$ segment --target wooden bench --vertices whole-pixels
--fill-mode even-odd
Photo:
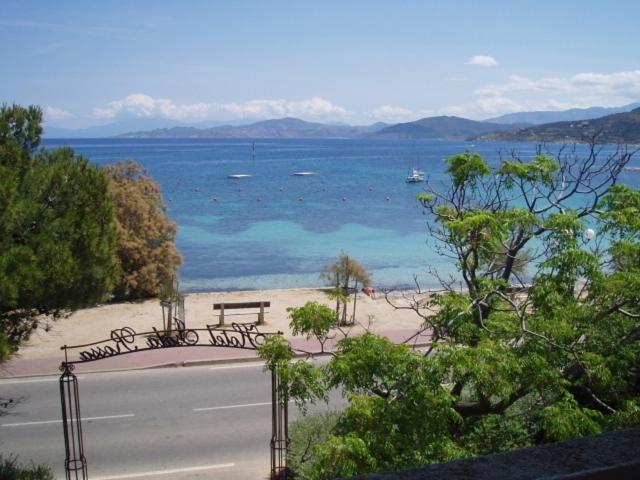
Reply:
[[[258,325],[264,325],[264,320],[265,308],[270,308],[270,301],[262,301],[258,302],[226,302],[213,304],[213,312],[219,312],[219,326],[223,326],[225,322],[225,312],[229,310],[245,310],[240,312],[229,313],[226,315],[244,315],[257,314],[258,317],[257,322]]]

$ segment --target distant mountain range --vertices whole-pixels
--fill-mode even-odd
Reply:
[[[529,124],[536,125],[555,122],[585,120],[598,118],[612,114],[628,112],[640,107],[640,101],[619,107],[595,107],[580,109],[576,108],[562,111],[537,111],[512,113],[485,120],[487,122],[502,124]]]
[[[390,125],[381,123],[365,126],[356,126],[315,123],[293,118],[276,119],[257,122],[247,125],[235,126],[227,125],[204,129],[189,127],[176,127],[134,132],[118,135],[123,138],[243,138],[248,139],[255,138],[371,138],[394,139],[464,139],[499,130],[511,130],[518,125],[499,125],[487,122],[479,122],[458,117],[442,116],[426,118],[412,122]]]
[[[181,124],[165,119],[129,119],[106,125],[78,130],[68,130],[45,126],[45,136],[51,138],[95,138],[116,136],[122,138],[209,138],[250,139],[285,138],[346,138],[411,139],[502,140],[548,142],[557,141],[582,141],[597,131],[601,142],[639,143],[640,127],[635,120],[640,109],[640,102],[614,108],[598,107],[551,112],[524,112],[509,114],[483,121],[476,121],[454,116],[438,116],[392,125],[381,122],[364,126],[353,126],[344,124],[309,122],[292,117],[259,121],[239,120],[225,123],[212,121],[188,124]]]
[[[389,124],[379,123],[367,126],[356,126],[328,124],[308,122],[295,118],[287,117],[287,118],[267,120],[239,126],[227,125],[203,129],[191,127],[176,127],[134,132],[118,135],[123,138],[252,138],[256,139],[277,138],[355,138],[365,136],[387,127]]]
[[[119,136],[134,131],[142,131],[166,128],[181,127],[209,128],[224,125],[229,125],[231,122],[211,121],[198,122],[187,124],[164,118],[126,118],[108,124],[78,129],[69,129],[49,126],[45,123],[44,134],[45,138],[99,138]],[[233,122],[233,125],[239,125],[251,123],[251,120],[241,119]]]
[[[593,138],[599,143],[605,143],[640,144],[640,107],[628,112],[614,114],[595,119],[552,123],[516,129],[512,131],[496,132],[479,136],[475,139],[484,140],[515,141],[546,142],[585,142]]]
[[[493,123],[476,121],[454,116],[439,116],[424,118],[413,122],[401,123],[378,130],[368,135],[373,138],[398,139],[465,139],[496,131],[507,130],[511,130],[520,125],[501,125]]]

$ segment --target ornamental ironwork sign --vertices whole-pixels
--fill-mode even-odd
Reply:
[[[65,480],[88,480],[88,469],[84,449],[78,380],[73,371],[76,364],[96,361],[131,353],[168,348],[185,347],[214,347],[256,350],[263,345],[268,335],[282,335],[282,332],[270,333],[260,332],[255,324],[246,324],[232,323],[229,328],[217,325],[208,325],[204,328],[196,329],[160,330],[154,328],[149,332],[138,333],[131,326],[112,330],[108,339],[83,345],[62,346],[66,359],[61,363],[60,391],[63,429],[65,445]],[[290,478],[286,460],[287,450],[289,446],[287,402],[282,400],[283,386],[277,368],[270,368],[272,380],[272,437],[270,442],[271,454],[271,480],[281,480]]]
[[[131,353],[168,348],[183,347],[218,347],[256,350],[264,344],[266,336],[281,334],[283,332],[271,333],[260,332],[255,324],[246,324],[232,323],[229,328],[216,325],[208,325],[204,328],[167,331],[154,328],[149,332],[138,333],[131,327],[126,326],[122,328],[112,330],[108,339],[83,345],[69,346],[65,345],[60,348],[66,353],[64,364],[70,365],[94,361]]]

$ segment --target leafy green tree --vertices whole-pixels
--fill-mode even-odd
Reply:
[[[585,157],[563,149],[555,158],[541,151],[528,162],[514,156],[491,165],[479,155],[467,152],[446,160],[451,183],[446,191],[428,188],[418,199],[431,215],[430,234],[435,249],[455,261],[465,288],[456,290],[450,280],[439,275],[445,291],[432,295],[423,316],[433,344],[423,353],[369,335],[341,340],[335,356],[322,371],[326,387],[342,387],[350,402],[327,438],[315,444],[308,478],[325,479],[406,467],[555,441],[640,424],[640,220],[640,192],[625,185],[617,185],[618,175],[632,155],[624,149],[610,151],[591,145]]]
[[[176,223],[167,218],[166,212],[160,187],[138,163],[128,160],[104,168],[111,182],[111,193],[115,207],[118,238],[117,250],[121,275],[114,291],[116,299],[126,299],[152,297],[160,295],[172,286],[182,259],[175,245]]]
[[[276,371],[279,379],[279,390],[281,402],[286,403],[292,398],[296,403],[306,414],[307,405],[321,399],[326,400],[327,396],[321,371],[317,369],[310,363],[303,360],[292,361],[295,355],[289,343],[280,335],[269,335],[262,346],[258,350],[258,354],[265,362],[265,370]]]
[[[340,319],[341,325],[346,325],[348,314],[347,309],[350,293],[350,287],[353,288],[354,302],[352,317],[352,321],[355,321],[356,306],[358,285],[370,285],[372,280],[371,275],[361,263],[351,257],[347,253],[342,252],[334,263],[326,266],[320,276],[333,288],[329,293],[329,297],[336,300],[336,319]],[[340,307],[342,304],[342,313],[340,318]],[[351,286],[353,281],[355,286]]]
[[[59,317],[74,309],[93,304],[107,298],[116,274],[114,216],[106,176],[97,168],[68,148],[53,150],[37,150],[40,141],[42,113],[35,107],[25,108],[15,105],[0,107],[0,344],[0,350],[6,360],[7,353],[15,350],[20,342],[28,337],[43,316]]]
[[[321,345],[321,352],[324,352],[324,345],[328,339],[328,335],[331,329],[336,323],[335,315],[333,310],[325,305],[315,302],[310,301],[301,307],[291,307],[286,309],[291,319],[290,325],[293,335],[304,335],[308,339],[315,337]]]
[[[287,465],[293,474],[293,477],[298,480],[306,480],[312,478],[312,469],[320,460],[317,456],[318,452],[315,446],[327,441],[332,433],[340,416],[339,412],[332,411],[311,415],[302,416],[293,421],[289,429],[291,443],[287,458]]]

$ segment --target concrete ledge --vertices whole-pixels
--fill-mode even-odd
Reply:
[[[498,454],[427,466],[423,468],[354,477],[362,480],[435,480],[439,479],[456,480],[600,480],[608,479],[623,480],[640,479],[640,428],[617,432],[613,432],[506,453]]]

